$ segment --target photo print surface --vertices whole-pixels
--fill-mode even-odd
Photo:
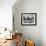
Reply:
[[[36,25],[36,15],[37,17],[36,13],[22,13],[21,16],[21,24],[24,25]]]

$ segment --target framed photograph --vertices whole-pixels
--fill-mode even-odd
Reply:
[[[37,25],[37,13],[21,13],[21,25]]]

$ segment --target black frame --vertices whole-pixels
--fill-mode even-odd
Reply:
[[[37,13],[21,13],[21,25],[28,26],[33,26],[37,25]],[[35,15],[35,24],[23,24],[22,21],[23,14],[28,14],[29,15],[30,14]]]

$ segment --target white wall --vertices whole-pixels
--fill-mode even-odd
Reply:
[[[40,26],[41,29],[41,36],[42,40],[41,38],[42,42],[42,46],[46,46],[46,0],[42,0],[41,3],[41,22],[40,20],[41,25],[40,23],[41,27]]]
[[[41,34],[40,25],[40,21],[41,9],[41,1],[39,0],[23,0],[22,1],[18,6],[17,4],[15,5],[13,6],[13,10],[15,22],[14,21],[15,26],[15,30],[18,30],[18,32],[22,32],[25,39],[26,38],[36,41],[35,42],[36,46],[41,46]],[[37,25],[35,26],[22,26],[21,23],[21,13],[37,13]],[[17,5],[17,8],[16,6]],[[21,0],[20,0],[20,1],[21,1]]]
[[[12,28],[12,8],[13,4],[17,1],[15,0],[0,0],[0,27],[6,27],[10,29]]]

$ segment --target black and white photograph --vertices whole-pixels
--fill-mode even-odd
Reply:
[[[21,16],[21,25],[36,25],[37,18],[36,20],[37,17],[37,14],[35,13],[22,13]]]

